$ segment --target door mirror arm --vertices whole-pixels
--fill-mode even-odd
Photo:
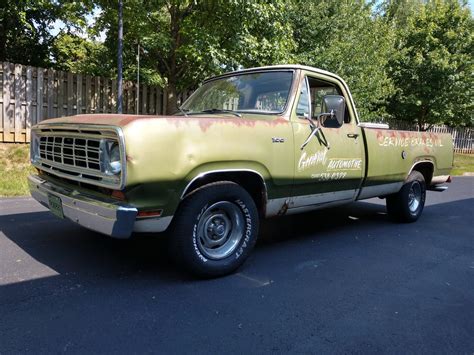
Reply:
[[[321,117],[325,116],[329,116],[334,117],[334,113],[332,109],[330,113],[321,113],[317,115],[316,120],[316,121],[310,118],[308,114],[305,113],[303,117],[308,120],[310,124],[311,132],[300,148],[300,150],[303,150],[307,144],[308,144],[312,137],[316,136],[319,131],[323,132],[322,131]],[[319,142],[323,144],[328,148],[326,149],[330,149],[330,148],[329,141],[328,143],[324,137],[324,141],[323,141],[318,137]]]
[[[318,121],[316,122],[310,117],[308,113],[304,113],[303,115],[304,119],[305,119],[310,122],[310,127],[312,130],[319,126],[319,122]]]
[[[319,142],[327,147],[327,149],[330,149],[330,145],[325,136],[322,129],[321,118],[321,117],[326,116],[330,116],[331,118],[335,116],[335,114],[333,110],[330,111],[332,112],[318,114],[315,121],[305,114],[304,117],[306,119],[310,122],[311,133],[309,135],[302,145],[301,144],[300,150],[303,150],[307,144],[308,144],[312,137],[316,136],[319,131],[321,131],[322,137],[318,136],[318,140]]]
[[[313,126],[310,134],[305,141],[301,146],[300,149],[303,150],[304,148],[309,142],[313,136],[315,136],[320,129],[320,127]]]

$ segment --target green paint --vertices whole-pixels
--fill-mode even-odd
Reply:
[[[342,79],[333,74],[307,67],[293,66],[280,66],[278,70],[285,69],[295,71],[285,111],[279,115],[249,113],[241,112],[242,117],[224,113],[216,115],[202,114],[188,116],[161,116],[157,117],[102,115],[93,115],[56,119],[43,122],[38,126],[45,127],[50,122],[61,122],[79,124],[106,124],[121,127],[125,138],[127,161],[127,180],[124,192],[129,203],[141,209],[163,208],[163,215],[173,215],[187,186],[197,178],[206,174],[217,172],[231,180],[239,171],[254,173],[257,178],[264,180],[268,199],[290,198],[298,196],[315,195],[334,192],[336,200],[338,192],[353,190],[352,200],[356,198],[361,188],[403,182],[416,162],[429,162],[433,164],[434,175],[448,175],[452,165],[453,147],[450,135],[409,132],[363,128],[358,125],[358,117],[348,88]],[[331,86],[345,98],[347,107],[346,122],[339,128],[322,127],[302,150],[302,145],[311,132],[311,127],[307,119],[298,116],[297,106],[305,76],[317,83],[311,89],[311,97],[318,97],[319,86]],[[275,66],[259,70],[268,71],[275,70]],[[311,103],[313,111],[321,104]]]

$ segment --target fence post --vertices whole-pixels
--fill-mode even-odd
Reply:
[[[104,77],[101,77],[102,87],[102,113],[106,114],[107,112],[107,99],[106,99],[108,91],[108,79]]]
[[[14,134],[12,134],[11,129],[14,128],[14,114],[13,107],[11,104],[11,100],[12,82],[10,77],[11,75],[11,70],[10,63],[4,61],[3,66],[3,119],[4,141],[7,142],[14,142]]]
[[[82,87],[83,89],[82,80],[82,75],[80,74],[77,75],[76,92],[76,114],[82,114]]]
[[[150,87],[149,98],[150,98],[149,105],[149,110],[148,114],[155,114],[155,96],[156,88],[152,87]]]
[[[64,92],[65,94],[64,85],[64,72],[60,71],[57,74],[57,82],[58,80],[57,89],[57,112],[56,117],[60,117],[64,116]]]
[[[117,84],[116,79],[112,79],[111,86],[111,93],[110,102],[111,112],[113,113],[117,113],[117,103],[116,99],[117,91]]]
[[[165,114],[167,113],[167,90],[165,87],[162,91],[162,113]]]
[[[100,113],[100,92],[101,84],[100,77],[96,76],[98,77],[95,77],[95,81],[94,88],[95,88],[94,93],[94,107],[93,112],[96,113]]]
[[[142,85],[142,113],[144,114],[148,114],[148,101],[147,103],[148,98],[148,94],[147,85]]]
[[[54,117],[54,73],[52,69],[48,69],[47,74],[48,72],[48,85],[47,90],[48,90],[47,111],[47,118],[51,118]]]
[[[74,95],[73,88],[74,80],[72,72],[68,72],[67,75],[67,115],[69,116],[73,114],[73,109]]]
[[[86,89],[85,106],[85,113],[90,113],[91,111],[91,93],[92,95],[91,88],[91,78],[88,74],[86,77],[85,91]]]
[[[41,68],[37,68],[37,83],[36,104],[36,117],[33,123],[35,124],[40,122],[42,120],[43,114],[43,101],[44,103],[43,95],[43,86],[44,82],[43,73],[43,69]]]
[[[30,135],[32,123],[33,109],[33,94],[32,71],[32,67],[28,66],[26,70],[26,118],[25,130],[26,129],[25,141],[28,142],[30,141]]]

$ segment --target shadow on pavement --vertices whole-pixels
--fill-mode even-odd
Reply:
[[[86,229],[65,220],[59,220],[48,212],[35,212],[14,215],[0,216],[0,229],[6,237],[34,259],[54,270],[60,275],[74,274],[86,278],[94,276],[116,279],[129,278],[148,278],[158,282],[180,282],[192,280],[189,276],[179,272],[168,254],[166,234],[149,235],[145,234],[134,234],[132,239],[124,240],[114,239]],[[424,224],[437,223],[437,216],[444,217],[447,210],[452,211],[466,205],[466,201],[426,206],[423,215],[416,224],[400,225],[392,223],[386,214],[384,205],[365,202],[359,202],[341,207],[270,219],[262,221],[258,243],[251,258],[256,258],[255,254],[266,253],[268,249],[284,252],[286,244],[309,243],[315,240],[320,242],[329,238],[337,245],[358,234],[363,234],[365,230],[371,230],[374,234],[390,229],[422,228]]]
[[[397,225],[389,221],[383,204],[360,202],[345,207],[267,220],[262,225],[259,243],[248,261],[238,273],[221,279],[196,281],[184,275],[170,262],[163,237],[137,236],[129,240],[115,240],[55,218],[48,212],[25,213],[0,217],[0,229],[12,249],[20,249],[37,262],[55,271],[59,275],[21,281],[0,286],[0,351],[16,353],[28,350],[43,353],[74,351],[78,353],[91,352],[187,352],[196,348],[206,353],[241,352],[357,352],[428,353],[442,349],[454,353],[471,352],[473,305],[472,271],[474,267],[472,236],[472,209],[474,199],[428,205],[418,223]]]

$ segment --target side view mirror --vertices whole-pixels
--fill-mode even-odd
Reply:
[[[321,116],[329,116],[328,119],[333,122],[329,122],[326,119],[324,126],[329,127],[338,127],[342,126],[344,122],[345,110],[346,106],[344,97],[339,95],[327,95],[323,97],[322,108],[322,112]]]
[[[318,114],[315,121],[310,118],[308,114],[303,114],[303,117],[310,121],[311,133],[301,146],[301,151],[308,144],[311,138],[317,134],[322,127],[328,127],[337,128],[342,126],[344,122],[345,110],[345,100],[343,96],[337,95],[327,95],[323,97],[322,108],[322,113]],[[325,144],[328,150],[330,147],[327,140]]]

